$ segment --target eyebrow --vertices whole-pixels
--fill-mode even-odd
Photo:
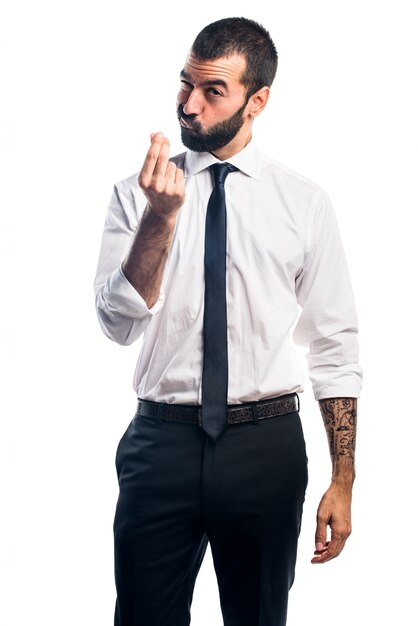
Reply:
[[[222,79],[207,79],[209,80],[202,81],[201,85],[206,86],[214,85],[221,86],[225,89],[227,90],[228,86],[226,82]],[[187,81],[191,82],[192,80],[191,76],[185,70],[181,70],[180,75],[183,78]]]

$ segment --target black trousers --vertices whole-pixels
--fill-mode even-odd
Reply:
[[[224,626],[284,626],[286,622],[288,592],[294,580],[297,545],[308,477],[305,445],[299,413],[295,412],[254,422],[231,424],[215,445],[198,425],[155,420],[149,417],[135,415],[119,442],[115,461],[120,490],[114,519],[115,577],[116,589],[115,626],[188,626],[195,583],[209,540],[217,579]]]

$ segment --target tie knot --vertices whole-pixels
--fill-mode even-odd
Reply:
[[[233,165],[229,163],[216,163],[210,166],[213,173],[215,183],[220,183],[218,184],[224,185],[226,177],[231,172],[236,171],[239,169]]]

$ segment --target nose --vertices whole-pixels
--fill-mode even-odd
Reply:
[[[196,89],[193,89],[188,96],[187,101],[183,105],[183,110],[186,115],[199,115],[202,111],[202,101],[201,97]]]

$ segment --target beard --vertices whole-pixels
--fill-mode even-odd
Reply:
[[[243,113],[248,100],[229,118],[221,122],[215,124],[204,133],[201,123],[194,120],[195,114],[188,115],[183,112],[183,105],[177,106],[177,115],[178,119],[183,118],[191,128],[189,129],[181,126],[181,139],[183,144],[192,151],[201,152],[213,152],[223,147],[233,140],[244,123]]]

